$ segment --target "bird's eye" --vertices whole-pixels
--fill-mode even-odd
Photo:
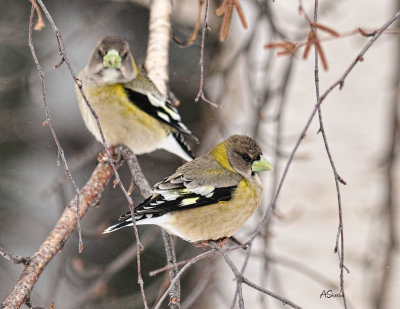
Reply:
[[[99,48],[97,52],[97,53],[99,57],[103,58],[101,57],[103,57],[103,53]]]
[[[125,57],[129,54],[127,53],[129,52],[125,51],[121,53],[121,58],[127,58]]]
[[[251,162],[252,160],[248,154],[243,154],[241,155],[243,160],[247,162]]]

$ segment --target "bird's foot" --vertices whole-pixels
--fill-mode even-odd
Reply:
[[[209,246],[209,242],[211,241],[216,243],[221,249],[228,239],[228,237],[224,237],[216,240],[207,240],[197,241],[192,243],[195,247],[199,248],[203,248]]]
[[[222,238],[221,238],[217,240],[216,241],[216,242],[222,250],[223,245],[225,244],[228,239],[228,237],[224,237]]]
[[[197,248],[204,248],[208,246],[208,241],[206,240],[201,240],[203,241],[198,241],[192,242],[193,246]]]

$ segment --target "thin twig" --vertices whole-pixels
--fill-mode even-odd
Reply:
[[[340,274],[340,293],[342,296],[344,307],[347,309],[346,295],[344,289],[344,239],[341,196],[339,180],[341,178],[338,173],[329,148],[328,141],[325,130],[322,115],[320,100],[319,77],[319,72],[318,59],[320,54],[315,46],[314,51],[315,49],[314,73],[317,104],[319,124],[319,131],[322,135],[325,148],[332,170],[334,178],[337,195],[338,207],[339,221],[337,234],[340,235],[340,250],[339,247],[339,237],[337,237],[336,244],[337,252],[339,260]],[[314,5],[314,24],[317,23],[318,13],[318,0],[315,0]],[[315,32],[315,38],[317,35],[317,30],[314,26],[311,31]]]
[[[0,306],[6,308],[19,308],[25,301],[29,295],[44,269],[54,256],[60,251],[75,229],[77,224],[76,216],[77,206],[75,196],[64,211],[53,229],[45,241],[41,245],[37,251],[31,256],[19,279],[7,297]],[[88,181],[81,191],[82,200],[79,211],[79,218],[83,217],[93,204],[97,202],[101,195],[109,179],[111,178],[113,171],[110,165],[103,162],[99,162]]]
[[[342,89],[345,80],[355,66],[369,49],[387,28],[400,17],[400,10],[386,22],[374,35],[367,44],[366,44],[337,81],[332,84],[320,97],[319,102],[315,105],[291,152],[280,179],[275,192],[271,200],[260,221],[246,243],[250,246],[246,253],[245,262],[246,264],[250,258],[252,246],[251,245],[261,230],[268,227],[272,211],[276,208],[276,203],[284,183],[290,167],[301,143],[305,137],[308,130],[317,112],[318,108],[333,89],[337,88]],[[246,267],[242,267],[242,272],[243,272]]]
[[[165,249],[167,260],[168,265],[172,265],[176,264],[176,256],[172,236],[168,234],[165,230],[162,230],[162,233]],[[169,304],[170,308],[180,308],[180,299],[181,291],[180,280],[176,280],[173,287],[170,292],[170,302]],[[174,266],[169,269],[169,275],[170,279],[176,278],[178,271],[178,266]]]
[[[101,271],[101,275],[92,283],[87,287],[85,287],[85,292],[83,296],[80,300],[76,301],[76,307],[79,308],[85,304],[91,299],[98,297],[98,292],[103,291],[109,280],[117,273],[129,265],[137,256],[137,248],[136,244],[132,244],[114,259],[106,268]],[[156,234],[157,229],[153,228],[149,232],[142,236],[142,245],[149,245],[153,241]]]
[[[217,108],[222,107],[206,98],[204,92],[203,88],[204,84],[204,53],[205,37],[206,31],[207,31],[209,27],[208,22],[209,4],[209,0],[206,0],[205,13],[204,21],[202,31],[201,45],[200,54],[200,59],[199,63],[200,69],[200,84],[198,93],[195,99],[195,102],[198,102],[200,98],[205,102]]]
[[[68,166],[65,156],[64,151],[60,143],[56,134],[55,129],[52,122],[49,108],[47,100],[45,81],[44,74],[36,54],[33,43],[32,38],[32,33],[33,19],[36,1],[32,0],[32,4],[30,17],[29,24],[29,36],[28,40],[30,49],[36,66],[39,73],[41,84],[41,88],[45,111],[46,117],[46,121],[42,124],[50,126],[49,127],[52,135],[57,147],[58,152],[57,159],[57,165],[60,165],[60,157],[63,163],[66,173],[66,177],[70,180],[73,186],[74,190],[76,194],[77,206],[77,221],[79,240],[79,253],[83,252],[83,242],[81,233],[81,229],[79,217],[80,192],[78,187],[76,184]]]
[[[161,306],[163,302],[173,288],[175,284],[186,270],[191,266],[197,262],[207,257],[216,253],[214,250],[209,250],[192,258],[188,263],[186,263],[171,281],[169,286],[168,288],[161,297],[158,301],[156,305],[155,304],[154,309],[159,309]]]
[[[128,201],[129,207],[133,214],[133,202],[130,196],[121,181],[121,180],[111,156],[108,144],[106,140],[97,114],[92,107],[82,89],[83,84],[76,76],[74,72],[67,56],[63,39],[61,34],[59,30],[56,26],[50,14],[45,6],[41,0],[34,0],[38,2],[42,9],[52,28],[57,40],[58,44],[59,51],[61,58],[59,63],[54,67],[56,68],[65,63],[78,88],[81,95],[94,118],[98,127],[102,142],[104,148],[108,157],[110,166],[111,166],[114,172],[115,181],[119,186]],[[144,290],[144,285],[140,269],[140,256],[137,261],[138,273],[138,283],[140,286],[143,301],[146,309],[148,307],[147,302]],[[142,246],[140,242],[135,220],[133,215],[133,228],[138,248],[141,248]],[[138,250],[138,255],[140,255],[140,249]]]
[[[185,309],[192,308],[197,299],[202,295],[205,289],[209,286],[208,284],[210,279],[215,272],[215,270],[217,266],[217,264],[213,263],[215,264],[209,264],[201,270],[201,278],[197,279],[196,280],[196,285],[195,289],[192,290],[190,294],[185,297],[185,301],[182,304],[182,308]]]
[[[235,276],[236,280],[249,286],[280,301],[284,305],[288,305],[293,308],[301,309],[301,307],[290,301],[268,290],[263,288],[252,282],[242,275],[240,271],[225,252],[213,241],[209,241],[208,244],[212,249],[216,251],[219,255],[223,257],[226,263],[230,268]],[[243,305],[243,296],[239,290],[239,306]]]
[[[318,107],[324,102],[325,98],[329,95],[331,91],[338,87],[342,89],[346,78],[358,62],[381,35],[385,29],[386,29],[395,21],[400,17],[400,11],[393,16],[383,25],[363,48],[360,52],[351,63],[339,79],[330,86],[320,97],[320,101],[314,107],[302,131],[301,132],[289,157],[279,182],[275,193],[268,207],[264,213],[259,223],[247,242],[247,243],[251,243],[260,232],[263,227],[269,220],[271,212],[275,209],[277,200],[281,191],[282,187],[287,175],[288,171],[296,153],[302,141],[305,137],[308,130],[317,112]]]
[[[0,248],[0,255],[4,257],[7,260],[15,264],[21,264],[21,263],[25,265],[28,263],[30,258],[28,257],[16,255],[13,255],[5,250],[1,247]]]

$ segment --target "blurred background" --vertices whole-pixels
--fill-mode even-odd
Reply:
[[[256,138],[275,167],[274,172],[262,176],[265,186],[264,201],[258,211],[235,237],[243,241],[247,240],[269,204],[289,156],[316,102],[314,80],[313,49],[306,60],[302,60],[302,50],[291,56],[276,56],[276,51],[263,49],[264,44],[280,41],[302,42],[307,37],[308,27],[303,16],[298,15],[298,1],[240,0],[249,28],[244,30],[235,12],[226,42],[219,42],[220,19],[214,13],[221,1],[210,1],[210,30],[207,34],[205,48],[205,96],[224,107],[218,110],[203,102],[194,102],[199,86],[200,37],[191,47],[183,48],[172,42],[170,46],[170,88],[181,101],[179,110],[185,123],[201,140],[201,145],[192,145],[197,155],[202,155],[218,142],[234,133],[247,134]],[[345,81],[344,89],[331,92],[322,106],[323,118],[330,147],[339,174],[348,184],[341,187],[344,229],[344,263],[351,273],[345,273],[345,290],[349,308],[396,308],[400,280],[398,242],[399,168],[398,159],[400,137],[398,100],[400,71],[398,34],[383,34]],[[29,256],[34,253],[52,229],[74,192],[62,166],[57,166],[57,150],[49,128],[41,126],[45,118],[39,77],[28,46],[29,1],[0,0],[2,11],[0,18],[0,246],[13,254]],[[339,293],[339,260],[334,251],[338,226],[338,205],[334,180],[316,117],[301,145],[282,188],[275,211],[254,245],[245,277],[305,308],[343,308],[342,299],[319,297],[324,290]],[[129,208],[120,190],[109,185],[97,207],[93,207],[82,220],[84,251],[79,255],[76,232],[47,267],[31,294],[32,304],[47,308],[54,300],[56,308],[143,308],[137,282],[134,236],[130,228],[105,236],[100,232]],[[138,63],[144,63],[148,33],[148,1],[71,0],[45,2],[64,39],[69,59],[76,73],[86,65],[91,51],[103,35],[117,35],[127,39]],[[76,182],[82,188],[94,169],[101,147],[85,128],[79,113],[72,80],[65,66],[53,69],[59,58],[56,40],[47,21],[46,28],[32,35],[36,51],[45,74],[47,95],[53,123]],[[322,1],[319,10],[319,20],[344,36],[322,43],[329,67],[328,71],[320,71],[321,93],[340,77],[368,40],[359,34],[346,35],[359,27],[372,33],[400,9],[399,1],[385,0]],[[200,261],[182,277],[182,308],[230,308],[236,287],[233,274],[219,258]],[[151,278],[148,272],[166,265],[160,230],[156,227],[140,227],[139,232],[145,249],[141,255],[146,294],[152,305],[168,285],[168,279],[163,273]],[[183,161],[166,152],[158,151],[138,158],[151,185],[173,172]],[[172,29],[182,40],[190,36],[197,16],[197,0],[173,1]],[[23,267],[0,258],[0,298],[5,299],[20,275]],[[243,289],[245,306],[249,308],[287,308],[279,302],[244,285]],[[187,259],[204,251],[176,238],[178,260]],[[229,253],[239,268],[243,264],[245,252],[237,250]],[[302,1],[307,14],[312,17],[314,1]],[[125,165],[120,171],[125,185],[130,183],[129,173]],[[135,204],[141,201],[140,194],[135,191],[133,197]],[[330,37],[320,30],[321,37]]]

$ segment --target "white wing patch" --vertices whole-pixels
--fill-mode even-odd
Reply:
[[[181,121],[181,118],[177,111],[177,110],[174,109],[169,107],[166,105],[166,101],[165,99],[161,100],[161,99],[154,96],[151,92],[147,92],[146,94],[150,102],[153,106],[160,107],[164,110],[168,115],[164,115],[163,116],[165,117],[160,116],[160,111],[158,114],[160,117],[169,122],[168,116],[173,117],[171,118],[177,121]]]
[[[192,192],[200,195],[205,196],[208,198],[212,196],[215,189],[215,187],[211,186],[198,186],[200,187],[191,188],[191,190]]]
[[[192,198],[188,198],[184,199],[180,202],[180,206],[186,206],[194,204],[196,204],[197,200],[201,197],[196,197]]]
[[[157,111],[157,115],[164,120],[169,123],[170,121],[169,117],[167,117],[169,116],[159,111]]]

